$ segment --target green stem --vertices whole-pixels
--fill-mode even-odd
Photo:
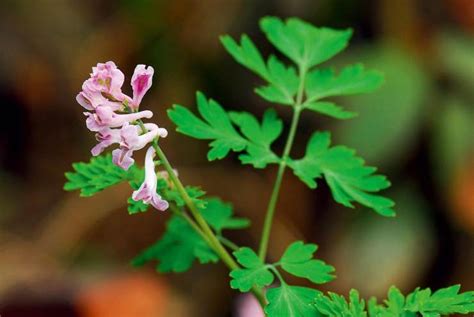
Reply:
[[[285,281],[279,271],[275,266],[276,265],[269,265],[268,267],[277,277],[282,285],[287,285]]]
[[[210,244],[210,242],[208,238],[200,228],[193,220],[191,217],[181,210],[176,206],[172,205],[170,205],[170,208],[172,212],[176,215],[185,219],[192,228],[206,241],[206,243]]]
[[[207,223],[194,203],[186,191],[183,185],[175,173],[167,158],[155,140],[153,143],[153,147],[155,148],[156,152],[162,163],[168,173],[171,180],[173,182],[184,201],[203,233],[207,237],[207,241],[210,246],[218,255],[227,266],[232,270],[239,268],[239,266],[223,246]],[[266,301],[261,289],[254,287],[252,291],[262,306],[264,306]]]
[[[198,234],[202,235],[205,240],[208,244],[217,254],[227,266],[231,270],[238,269],[239,266],[223,246],[200,213],[198,209],[186,191],[183,185],[177,176],[164,153],[158,145],[158,137],[153,142],[152,146],[153,146],[162,164],[165,168],[171,180],[177,189],[194,218],[197,222],[197,226],[191,218],[185,214],[187,220],[197,232]],[[266,300],[261,288],[253,287],[252,292],[263,308],[266,304]],[[147,132],[142,120],[137,121],[143,132]]]
[[[239,246],[233,242],[226,238],[221,235],[219,235],[217,236],[220,242],[225,246],[226,246],[233,251],[237,251],[239,248]]]
[[[293,108],[294,110],[289,132],[282,157],[280,161],[275,182],[272,191],[267,209],[263,227],[259,250],[259,256],[262,261],[264,261],[267,253],[269,239],[272,225],[277,202],[284,174],[288,161],[291,149],[294,141],[302,107],[301,107],[303,98],[305,77],[307,71],[305,67],[300,67],[300,84],[298,89],[296,101]]]
[[[202,216],[200,212],[186,191],[183,185],[175,173],[167,158],[164,153],[155,141],[153,145],[163,165],[168,173],[171,180],[176,187],[179,193],[185,202],[192,215],[203,232],[208,238],[211,244],[219,256],[230,269],[234,269],[238,268],[238,265],[221,244],[212,230]]]

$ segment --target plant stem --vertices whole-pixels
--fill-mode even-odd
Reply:
[[[233,251],[237,251],[239,248],[240,247],[233,242],[221,235],[219,235],[217,236],[220,242],[225,246],[226,246]]]
[[[303,98],[305,78],[307,69],[304,67],[300,67],[300,83],[297,94],[296,101],[293,108],[294,110],[289,132],[282,157],[280,161],[275,182],[272,191],[267,209],[262,232],[262,236],[260,241],[259,254],[260,259],[264,262],[267,253],[268,245],[273,219],[284,174],[288,161],[290,152],[294,141],[302,107],[301,107]]]
[[[192,228],[206,241],[206,243],[210,244],[210,242],[208,238],[201,229],[193,220],[188,214],[181,210],[176,206],[170,204],[170,208],[172,212],[176,215],[185,219]]]
[[[234,269],[238,268],[238,265],[221,244],[217,238],[212,230],[202,216],[200,212],[186,191],[183,185],[175,173],[167,158],[164,153],[155,141],[153,145],[163,165],[168,173],[170,178],[176,187],[188,208],[203,232],[208,238],[211,244],[215,250],[225,263],[230,269]]]
[[[194,203],[186,191],[183,185],[175,173],[167,158],[155,139],[153,145],[160,160],[168,173],[171,180],[173,182],[184,201],[203,233],[207,237],[207,241],[210,246],[228,267],[229,269],[233,270],[239,268],[239,266],[223,246],[207,223]],[[253,286],[252,291],[262,306],[263,307],[266,301],[263,293],[261,289]]]

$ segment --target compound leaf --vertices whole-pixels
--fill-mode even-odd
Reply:
[[[184,219],[178,216],[174,216],[168,221],[166,231],[160,240],[150,247],[145,250],[132,260],[133,266],[140,266],[150,261],[154,260],[158,260],[157,270],[160,272],[184,272],[190,269],[193,263],[196,259],[201,263],[218,262],[218,257],[214,252],[207,244]]]
[[[229,35],[221,36],[221,41],[225,48],[234,58],[240,64],[248,68],[268,82],[270,84],[256,89],[256,93],[268,101],[288,105],[293,104],[293,98],[297,91],[299,83],[299,79],[294,68],[286,66],[274,56],[270,56],[266,64],[262,56],[256,47],[246,34],[241,37],[240,45],[233,39]]]
[[[394,202],[387,198],[374,194],[375,193],[390,186],[390,183],[385,176],[379,175],[374,175],[376,168],[364,166],[364,160],[355,155],[355,151],[343,146],[338,146],[330,147],[330,136],[329,132],[316,132],[312,136],[308,144],[305,156],[299,160],[292,160],[289,165],[297,176],[311,188],[316,188],[316,179],[320,177],[324,176],[331,190],[333,196],[336,201],[347,207],[354,207],[352,202],[357,202],[374,210],[378,213],[384,216],[394,216],[395,212],[393,210]]]
[[[459,294],[460,285],[453,285],[453,286],[437,290],[436,292],[432,293],[430,289],[417,289],[406,297],[405,310],[413,312],[418,312],[425,317],[431,317],[452,314],[466,314],[474,311],[474,291],[467,292]]]
[[[194,115],[191,111],[184,107],[179,105],[174,105],[172,109],[168,110],[168,114],[170,118],[177,126],[177,131],[189,136],[199,139],[204,139],[213,140],[210,144],[211,149],[208,154],[208,160],[222,159],[228,154],[230,150],[236,151],[240,151],[244,149],[247,143],[234,128],[225,110],[215,101],[211,99],[207,100],[203,93],[197,92],[197,101],[199,114],[205,119],[203,120]]]
[[[74,172],[68,172],[64,174],[67,180],[64,186],[64,190],[69,191],[80,190],[80,196],[85,197],[89,197],[107,188],[122,182],[133,178],[138,168],[134,165],[127,171],[113,164],[111,154],[92,157],[88,163],[81,162],[73,164]]]
[[[365,301],[360,299],[359,294],[357,290],[351,289],[349,297],[349,302],[347,302],[344,296],[329,292],[327,296],[321,294],[316,298],[315,302],[315,306],[319,312],[324,316],[339,317],[367,317],[367,314],[365,310]]]

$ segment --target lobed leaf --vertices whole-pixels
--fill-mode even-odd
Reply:
[[[74,172],[68,172],[64,174],[67,180],[64,186],[64,190],[69,191],[80,190],[80,196],[85,197],[89,197],[107,188],[127,180],[133,179],[138,168],[134,165],[127,171],[113,164],[111,154],[92,157],[88,163],[81,162],[73,164]]]
[[[226,49],[237,62],[251,70],[269,83],[268,85],[256,89],[256,93],[268,101],[288,105],[292,105],[294,101],[294,96],[297,91],[299,83],[299,79],[294,68],[286,66],[273,55],[269,57],[266,64],[261,54],[247,35],[241,37],[240,45],[228,35],[221,37],[221,42]]]
[[[207,100],[203,93],[197,92],[197,100],[198,110],[203,120],[194,115],[191,111],[184,107],[179,105],[174,105],[172,109],[168,110],[168,114],[170,118],[177,126],[177,131],[189,136],[199,139],[204,139],[213,140],[210,144],[211,149],[208,154],[208,160],[222,159],[228,154],[230,150],[238,152],[243,150],[247,143],[234,128],[225,110],[215,101],[211,99]]]
[[[301,68],[308,69],[329,59],[338,53],[345,49],[352,34],[351,29],[343,30],[337,30],[326,28],[318,28],[308,23],[296,18],[291,18],[284,21],[275,17],[266,17],[261,20],[260,26],[262,30],[266,35],[269,41],[279,50],[294,62]]]
[[[251,164],[257,168],[263,168],[267,165],[273,163],[278,163],[280,159],[271,149],[271,145],[278,137],[282,133],[283,123],[277,116],[275,111],[270,109],[266,111],[260,124],[256,118],[249,113],[243,112],[232,112],[228,113],[216,102],[211,100],[207,102],[203,94],[198,93],[198,105],[200,114],[205,118],[206,122],[197,117],[189,110],[181,106],[176,106],[168,112],[171,119],[177,126],[177,131],[196,138],[214,140],[209,144],[212,148],[208,154],[208,159],[211,160],[223,158],[228,154],[230,150],[237,152],[246,151],[246,153],[240,155],[239,158],[243,164]],[[232,123],[238,126],[243,136],[236,131]]]
[[[353,118],[357,116],[357,113],[348,111],[332,102],[317,101],[319,102],[313,101],[315,102],[306,102],[303,106],[303,108],[307,109],[324,114],[331,117],[344,120]]]
[[[405,297],[396,287],[392,286],[389,291],[387,300],[385,300],[384,305],[379,305],[374,297],[371,299],[368,306],[370,317],[414,317],[420,314],[424,317],[435,317],[456,314],[466,314],[474,312],[474,292],[459,293],[460,287],[458,284],[450,287],[444,288],[432,293],[430,289],[416,289]]]
[[[313,256],[317,249],[317,245],[313,244],[305,244],[301,241],[298,241],[291,244],[286,250],[280,260],[279,263],[284,270],[292,275],[308,279],[312,282],[318,284],[326,283],[334,279],[333,273],[335,269],[331,266],[320,260],[313,259]]]
[[[267,294],[268,304],[265,308],[265,313],[270,317],[319,317],[318,312],[313,304],[315,299],[320,293],[319,291],[309,288],[296,286],[292,286],[282,283],[280,287],[272,288],[268,289]]]
[[[242,292],[248,292],[253,286],[262,287],[270,285],[274,281],[274,276],[253,250],[247,247],[243,247],[233,253],[237,260],[244,268],[235,269],[230,272],[232,279],[230,283],[231,288],[238,289]]]
[[[314,101],[329,97],[365,93],[371,92],[380,87],[384,80],[383,74],[373,70],[365,70],[362,64],[356,64],[343,68],[342,70],[337,76],[332,68],[318,69],[308,73],[306,77],[305,86],[305,91],[308,103]]]
[[[217,198],[207,198],[206,201],[206,207],[201,210],[202,215],[212,228],[219,234],[221,234],[222,230],[229,229],[242,229],[246,228],[250,225],[250,221],[245,218],[236,218],[232,216],[233,214],[232,205],[225,203],[221,200]]]
[[[268,109],[264,114],[261,125],[254,116],[246,112],[230,112],[229,114],[232,121],[237,125],[244,136],[250,141],[247,145],[245,154],[241,154],[239,158],[243,164],[251,164],[256,168],[263,168],[272,163],[278,163],[280,159],[271,149],[271,145],[281,134],[283,127],[283,123],[277,116],[276,112],[272,109]]]
[[[218,257],[214,252],[207,244],[184,219],[178,216],[174,216],[168,221],[166,230],[161,239],[151,246],[143,251],[136,257],[132,261],[132,265],[136,266],[140,266],[150,261],[154,260],[158,261],[157,270],[160,272],[183,272],[188,271],[196,259],[201,263],[218,262]]]
[[[165,198],[166,200],[174,202],[178,207],[182,207],[186,205],[186,204],[179,191],[174,187],[170,187],[165,183],[165,187],[160,190],[160,187],[157,189],[161,196]],[[185,189],[188,195],[196,206],[199,208],[206,208],[207,201],[202,197],[207,193],[199,187],[191,186],[185,186]]]
[[[376,168],[364,166],[364,160],[355,155],[355,151],[343,146],[338,146],[330,147],[330,136],[329,132],[316,132],[312,136],[308,144],[305,155],[302,159],[290,161],[289,165],[297,176],[311,188],[316,188],[316,179],[324,176],[331,190],[333,196],[336,201],[347,207],[354,207],[352,202],[357,202],[372,209],[383,216],[394,216],[395,212],[393,210],[394,202],[387,198],[374,194],[375,193],[390,186],[390,183],[385,176],[379,175],[374,175]]]
[[[317,296],[315,302],[315,306],[321,315],[325,316],[338,317],[367,317],[367,314],[365,310],[365,301],[360,299],[359,293],[357,290],[351,289],[349,297],[349,302],[347,302],[344,296],[329,292],[327,296],[321,294]]]

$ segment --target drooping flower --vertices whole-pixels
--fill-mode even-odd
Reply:
[[[154,124],[143,124],[135,121],[152,117],[153,113],[149,111],[137,111],[140,103],[152,84],[152,79],[154,72],[153,67],[140,64],[136,66],[131,82],[133,93],[133,99],[121,92],[124,81],[124,75],[112,61],[104,63],[99,63],[93,68],[89,78],[82,84],[82,90],[76,97],[77,102],[88,111],[84,113],[88,129],[96,133],[97,144],[91,149],[92,155],[96,156],[103,152],[107,147],[113,144],[117,144],[121,146],[112,152],[113,163],[126,170],[134,163],[133,152],[142,149],[158,137],[166,137],[167,133],[166,129],[160,128]],[[141,131],[143,126],[146,131]]]
[[[97,133],[96,134],[96,138],[99,143],[95,146],[92,148],[91,152],[93,156],[96,156],[103,152],[107,147],[113,144],[118,143],[119,143],[121,139],[120,136],[120,129],[112,129],[107,127],[102,129]]]
[[[133,192],[132,199],[136,201],[142,200],[145,204],[150,204],[158,210],[162,211],[166,210],[169,206],[168,202],[162,199],[160,195],[156,192],[157,188],[157,176],[155,172],[155,165],[153,160],[156,153],[153,147],[149,147],[146,153],[145,162],[145,177],[143,182],[139,189]]]
[[[131,109],[137,109],[140,104],[143,97],[152,85],[152,79],[154,72],[154,68],[150,66],[146,67],[144,64],[140,64],[135,67],[134,73],[132,77],[131,84],[133,91],[133,97],[131,105]]]
[[[150,118],[154,115],[152,112],[147,110],[134,113],[124,114],[119,114],[115,113],[112,105],[117,104],[113,102],[107,102],[107,104],[98,106],[95,110],[95,113],[85,112],[83,114],[87,117],[86,124],[89,130],[96,132],[106,127],[112,128],[115,127],[121,127],[126,123],[134,121],[145,118]]]
[[[126,122],[121,129],[120,136],[120,148],[113,151],[112,156],[114,164],[121,167],[126,170],[134,163],[134,159],[132,158],[133,152],[142,149],[151,142],[158,136],[163,137],[167,137],[167,130],[159,127],[155,124],[147,123],[149,124],[143,124],[147,131],[146,133],[140,135],[141,128],[135,125],[131,125]]]

